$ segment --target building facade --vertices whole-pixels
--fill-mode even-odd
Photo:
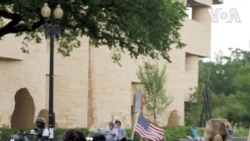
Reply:
[[[111,120],[112,115],[116,118],[120,118],[126,127],[131,127],[132,119],[132,113],[133,98],[136,90],[143,88],[136,75],[137,67],[147,60],[143,57],[136,60],[131,59],[128,54],[122,55],[121,66],[112,61],[111,56],[112,52],[108,48],[104,46],[98,48],[90,47],[87,36],[80,39],[82,43],[80,48],[74,49],[70,57],[65,57],[56,52],[57,43],[55,43],[54,82],[54,109],[56,116],[56,125],[61,128],[84,127],[94,126],[97,127],[106,127],[107,123]],[[173,101],[163,114],[158,120],[159,125],[167,125],[170,112],[174,110],[178,111],[180,125],[184,125],[184,103],[188,98],[192,91],[198,84],[198,62],[200,57],[210,57],[211,23],[208,10],[214,4],[222,3],[222,0],[186,0],[192,9],[192,18],[187,18],[181,31],[182,41],[188,45],[182,49],[172,49],[170,52],[170,57],[173,63],[169,63],[165,60],[159,60],[157,64],[162,65],[167,64],[167,82],[166,87],[167,91],[166,95],[172,97]],[[0,42],[0,70],[1,78],[0,93],[2,106],[0,106],[0,123],[9,125],[12,114],[15,108],[15,102],[14,98],[17,91],[22,88],[27,88],[33,98],[35,105],[35,117],[43,109],[48,109],[49,94],[49,41],[44,40],[41,44],[29,44],[30,54],[23,54],[20,50],[22,38],[18,38],[13,35],[6,35]]]

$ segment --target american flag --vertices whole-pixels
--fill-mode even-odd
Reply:
[[[135,132],[139,134],[141,137],[149,139],[153,141],[159,141],[163,139],[164,137],[164,129],[161,128],[157,126],[144,117],[141,113],[138,118],[138,120],[135,128]]]

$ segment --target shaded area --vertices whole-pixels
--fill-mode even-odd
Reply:
[[[203,106],[201,115],[200,120],[199,126],[201,127],[205,127],[206,121],[207,121],[212,118],[210,103],[211,99],[211,96],[209,88],[206,86],[203,94]]]
[[[34,127],[34,122],[35,106],[34,101],[27,88],[21,88],[16,92],[15,99],[15,107],[13,113],[11,117],[11,128],[14,129],[30,129]]]

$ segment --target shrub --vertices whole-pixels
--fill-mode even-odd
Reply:
[[[20,130],[14,129],[10,129],[2,128],[0,129],[1,133],[1,138],[0,140],[3,141],[9,141],[10,136],[13,134],[18,133],[16,132],[20,132]],[[54,133],[54,140],[60,139],[58,138],[60,137],[69,129],[56,129]],[[34,141],[34,136],[30,135],[28,135],[27,138],[32,141],[33,139]],[[79,129],[84,132],[82,133],[85,133],[86,134],[88,130],[85,128],[84,128]],[[27,132],[29,132],[28,130]]]
[[[187,137],[189,134],[191,127],[185,126],[172,126],[170,127],[163,127],[165,131],[165,137],[167,140],[168,141],[174,141],[178,139],[187,138]],[[1,128],[0,127],[1,135],[1,141],[9,141],[9,137],[16,132],[19,132],[20,130]],[[236,137],[247,137],[248,135],[248,130],[246,129],[240,129],[236,130],[233,136]],[[64,134],[68,129],[56,129],[54,133],[54,140],[58,140],[60,136]],[[202,128],[197,128],[199,135],[203,136],[204,132],[204,129]],[[140,141],[140,138],[135,132],[133,141]],[[132,130],[130,129],[126,129],[127,133],[127,135],[130,139]],[[80,128],[81,131],[86,135],[88,131],[88,129],[84,128]],[[33,136],[28,136],[28,137],[30,141],[34,140]]]
[[[164,127],[165,132],[165,136],[167,140],[168,141],[173,141],[177,139],[186,138],[187,138],[188,134],[189,136],[190,127],[180,126],[173,126],[169,127]]]

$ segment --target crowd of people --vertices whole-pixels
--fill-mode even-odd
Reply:
[[[125,128],[124,128],[120,125],[122,124],[120,120],[115,120],[114,122],[112,121],[108,123],[108,128],[105,133],[105,141],[127,141],[126,132]],[[82,132],[76,129],[71,129],[67,131],[64,138],[63,137],[63,141],[86,141],[86,137],[85,139],[84,136]]]
[[[232,141],[233,130],[230,127],[230,126],[220,119],[210,119],[206,124],[205,130],[204,132],[204,136],[199,136],[196,126],[193,126],[190,131],[190,139],[194,141]],[[122,124],[120,120],[115,120],[114,122],[112,121],[108,123],[108,127],[107,132],[105,138],[106,141],[127,141],[126,132],[125,128],[121,126]],[[36,127],[33,132],[36,132],[38,140],[43,141],[47,140],[49,137],[49,132],[45,125],[46,122],[44,118],[40,117],[36,120]],[[62,141],[86,141],[86,138],[83,132],[77,129],[70,129],[68,130],[67,130],[63,138],[62,137]]]
[[[126,132],[125,128],[122,127],[122,125],[121,121],[117,119],[117,120],[109,122],[108,124],[108,128],[105,133],[105,138],[103,138],[107,141],[127,141]],[[45,127],[46,123],[46,122],[45,118],[41,117],[38,117],[36,121],[36,127],[33,129],[32,129],[30,133],[36,135],[36,141],[47,141],[49,138],[49,130]],[[81,130],[75,129],[69,129],[64,135],[61,139],[63,141],[86,141],[86,138],[84,134]]]

